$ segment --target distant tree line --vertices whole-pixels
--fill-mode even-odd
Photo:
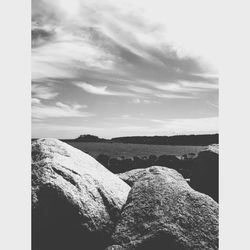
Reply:
[[[219,142],[219,138],[218,134],[210,134],[206,135],[186,135],[166,136],[142,136],[122,137],[114,138],[111,140],[115,142],[130,143],[145,144],[166,145],[199,145],[204,146],[202,145],[218,144]]]
[[[116,142],[123,143],[140,144],[161,145],[186,145],[203,146],[213,144],[218,144],[219,142],[219,136],[218,134],[196,135],[187,135],[165,136],[141,136],[121,137],[113,138],[109,140],[107,139],[100,138],[96,136],[88,134],[83,134],[85,135],[81,135],[72,141],[91,142]]]
[[[100,138],[97,136],[92,135],[88,134],[83,134],[85,135],[81,135],[75,139],[75,141],[88,142],[104,142],[108,141],[108,140],[101,138]]]

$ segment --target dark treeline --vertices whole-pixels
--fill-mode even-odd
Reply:
[[[85,135],[81,135],[74,140],[75,141],[90,142],[103,142],[108,141],[108,140],[101,138],[98,137],[93,135],[87,134],[83,134]]]
[[[138,144],[161,145],[181,145],[186,146],[184,145],[197,146],[204,146],[212,144],[218,144],[219,142],[219,136],[218,134],[196,135],[187,135],[165,136],[138,136],[122,137],[118,137],[110,139],[110,140],[98,137],[93,135],[85,134],[86,135],[81,135],[75,139],[73,139],[61,140],[66,142],[68,141],[91,142],[107,142],[111,143],[114,142],[125,143]]]
[[[186,135],[166,136],[140,136],[124,137],[112,138],[112,141],[117,142],[128,143],[145,144],[166,145],[200,145],[200,146],[212,144],[218,144],[219,142],[219,138],[218,134],[211,134],[207,135]]]

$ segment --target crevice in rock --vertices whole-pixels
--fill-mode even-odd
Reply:
[[[80,191],[81,189],[77,182],[74,180],[74,178],[69,175],[66,174],[62,171],[54,167],[52,167],[53,171],[62,177],[67,181],[69,182],[74,186]]]
[[[81,176],[80,174],[73,170],[64,166],[61,165],[59,166],[71,172],[76,175]]]
[[[109,215],[111,220],[114,224],[115,225],[120,215],[120,211],[116,206],[112,199],[108,200],[108,199],[104,193],[103,192],[101,188],[97,187],[97,189],[102,199],[106,210]]]

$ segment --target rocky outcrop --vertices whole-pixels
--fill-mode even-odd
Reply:
[[[218,202],[219,198],[219,191],[218,193],[219,185],[219,162],[218,147],[213,145],[208,148],[208,150],[200,152],[198,155],[198,157],[193,160],[193,167],[191,180],[190,184],[192,188],[198,191],[206,194],[213,198],[214,200]]]
[[[93,158],[79,150],[72,147],[67,144],[55,139],[40,139],[32,142],[32,250],[64,250],[103,249],[110,244],[110,236],[114,228],[116,222],[120,215],[120,211],[126,201],[130,187],[120,179],[105,168]]]
[[[125,182],[130,186],[132,186],[134,183],[135,182],[140,178],[146,175],[147,175],[148,171],[149,171],[150,167],[148,168],[144,168],[146,169],[140,168],[136,169],[122,173],[117,174],[117,176]],[[163,167],[158,167],[161,168],[165,168]]]
[[[160,249],[179,250],[193,250],[218,249],[218,205],[213,199],[206,195],[195,191],[190,187],[182,176],[176,171],[172,169],[156,167],[149,167],[144,173],[133,185],[129,194],[126,204],[122,210],[121,217],[117,224],[115,231],[112,237],[114,243],[106,250],[137,250],[141,249],[146,250],[153,249],[162,250]]]
[[[207,149],[208,150],[213,152],[219,154],[219,144],[212,144],[208,146]]]
[[[143,177],[149,173],[147,172],[149,172],[157,166],[152,166],[152,167],[137,169],[136,169],[122,173],[116,174],[117,176],[125,182],[131,187],[136,181],[142,177]],[[161,169],[163,172],[166,167],[158,166],[157,167],[159,171]],[[184,179],[188,182],[191,180],[189,179]]]

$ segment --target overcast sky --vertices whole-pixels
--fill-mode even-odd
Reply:
[[[151,0],[52,0],[32,0],[32,137],[74,138],[79,135],[88,133],[107,138],[132,135],[163,135],[213,133],[218,131],[218,53],[217,24],[219,16],[216,10],[216,1],[186,0],[181,1]]]

